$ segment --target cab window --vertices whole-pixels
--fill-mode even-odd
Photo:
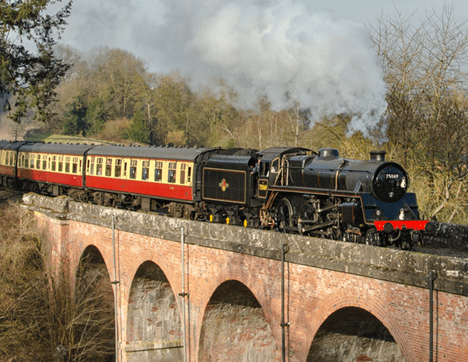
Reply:
[[[279,158],[274,159],[271,165],[271,171],[272,173],[276,173],[279,172]]]

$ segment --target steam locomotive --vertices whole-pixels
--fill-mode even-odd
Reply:
[[[380,246],[394,245],[403,249],[410,249],[421,240],[424,230],[431,231],[431,223],[420,219],[415,193],[408,193],[409,178],[405,170],[397,163],[387,162],[383,151],[372,151],[368,161],[351,160],[339,157],[338,149],[324,148],[317,153],[309,149],[297,147],[276,147],[261,151],[245,149],[155,147],[140,147],[116,145],[57,144],[47,143],[0,141],[0,185],[53,196],[66,195],[76,200],[114,207],[163,213],[176,217],[257,228],[262,228]]]

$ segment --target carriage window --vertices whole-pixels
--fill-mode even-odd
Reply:
[[[65,172],[68,173],[70,172],[70,157],[66,157],[65,160]]]
[[[116,177],[120,177],[121,175],[121,169],[122,159],[116,159],[115,162],[114,176]]]
[[[78,157],[73,157],[72,168],[72,173],[78,173]]]
[[[54,171],[56,170],[56,156],[52,156],[51,170]]]
[[[130,171],[130,176],[128,176],[132,179],[136,179],[137,169],[138,164],[138,160],[131,160]]]
[[[58,163],[58,171],[61,172],[63,171],[63,156],[59,156]]]
[[[103,162],[103,158],[97,158],[96,173],[97,176],[101,176],[102,174]]]
[[[10,152],[10,166],[15,166],[15,161],[14,152]]]
[[[88,173],[91,175],[95,174],[94,173],[94,165],[95,159],[94,157],[90,157],[92,158],[88,159]]]
[[[39,153],[37,156],[36,164],[36,168],[39,169],[41,168],[41,156]]]
[[[106,162],[106,167],[105,176],[111,176],[112,168],[112,159],[107,159]]]
[[[176,181],[176,171],[177,163],[175,162],[170,162],[169,165],[168,182],[171,183],[175,183]]]
[[[192,168],[190,167],[188,167],[188,173],[187,182],[190,183],[191,181],[191,172]]]
[[[186,166],[188,166],[184,163],[182,164],[181,165],[180,178],[180,182],[181,184],[185,184],[185,180]]]
[[[142,161],[142,180],[148,180],[149,178],[149,161]]]
[[[35,156],[36,156],[35,154],[31,154],[30,157],[30,168],[33,169],[35,168]]]
[[[45,170],[47,170],[47,159],[46,155],[43,155],[42,169]]]
[[[25,163],[25,155],[23,154],[22,156],[21,154],[20,165],[18,166],[23,167],[24,167]]]
[[[157,161],[156,160],[155,167],[155,178],[154,176],[155,181],[159,182],[162,181],[162,174],[163,162]]]
[[[9,160],[8,156],[8,152],[5,152],[4,161],[4,165],[8,165],[8,160]]]

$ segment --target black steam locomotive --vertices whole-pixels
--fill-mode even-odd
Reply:
[[[432,227],[430,223],[420,219],[415,194],[407,192],[409,181],[406,171],[397,163],[385,161],[385,151],[372,151],[369,162],[340,158],[337,149],[325,148],[317,153],[306,148],[276,147],[261,151],[242,149],[145,147],[93,145],[79,145],[0,141],[0,185],[52,195],[68,195],[75,200],[122,208],[161,212],[177,217],[258,228],[262,228],[380,246],[393,245],[409,250],[420,241],[424,229]]]

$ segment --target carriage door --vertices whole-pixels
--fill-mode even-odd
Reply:
[[[130,159],[122,159],[121,172],[121,185],[122,191],[125,190],[127,190],[128,185],[127,185],[129,177],[130,169]]]
[[[46,174],[46,180],[50,182],[52,181],[51,178],[50,170],[52,169],[52,157],[50,156],[48,156],[47,170],[48,172]]]

